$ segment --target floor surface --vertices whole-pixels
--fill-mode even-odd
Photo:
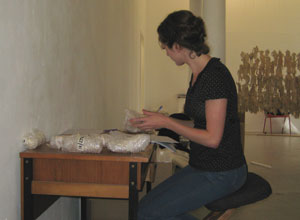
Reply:
[[[248,134],[245,138],[245,155],[248,163],[249,171],[254,172],[265,178],[271,184],[273,192],[271,196],[264,200],[238,208],[233,213],[230,220],[291,220],[300,220],[300,137],[281,136],[277,135],[271,136]],[[90,202],[91,215],[88,219],[95,220],[127,220],[127,201],[109,200],[94,200]],[[171,166],[167,164],[162,164],[157,172],[157,179],[156,184],[171,172]],[[209,212],[205,207],[194,211],[193,215],[201,219]],[[266,166],[256,165],[259,163]]]

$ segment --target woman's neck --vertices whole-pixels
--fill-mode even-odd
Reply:
[[[193,59],[189,59],[191,60],[187,63],[189,65],[191,69],[193,74],[196,75],[198,75],[205,67],[211,58],[209,55],[203,54],[202,55]]]
[[[202,55],[193,59],[190,59],[187,63],[190,67],[192,71],[193,75],[192,85],[194,84],[198,76],[203,70],[208,63],[211,58],[209,55],[202,54]]]

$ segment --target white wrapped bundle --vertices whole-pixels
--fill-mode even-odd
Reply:
[[[95,153],[99,153],[102,151],[103,147],[103,140],[104,142],[102,135],[96,134],[82,135],[78,134],[74,134],[72,135],[60,135],[52,137],[51,140],[50,145],[59,149],[63,151],[72,152]]]
[[[137,112],[133,110],[125,109],[125,117],[124,126],[124,130],[131,133],[139,133],[144,132],[140,129],[132,126],[129,120],[133,118],[137,118],[145,116],[144,115]]]
[[[113,131],[108,134],[103,134],[104,144],[108,149],[114,152],[130,152],[134,153],[144,151],[149,144],[150,142],[150,135],[146,134],[128,134],[118,131]]]
[[[26,134],[23,138],[23,144],[29,149],[34,149],[38,146],[44,143],[45,143],[46,139],[44,133],[41,131],[37,129],[33,129],[32,132]]]

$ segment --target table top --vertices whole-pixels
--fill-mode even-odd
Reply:
[[[116,153],[111,151],[104,147],[101,153],[87,153],[67,152],[63,151],[50,147],[49,143],[46,143],[32,150],[26,150],[20,153],[20,158],[34,158],[57,159],[62,159],[85,160],[108,161],[136,162],[149,162],[151,155],[153,151],[153,146],[151,143],[143,152],[135,153]]]

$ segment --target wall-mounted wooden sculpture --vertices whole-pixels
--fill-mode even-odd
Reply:
[[[256,113],[260,111],[269,112],[273,112],[275,113],[279,111],[285,114],[289,113],[298,119],[300,115],[300,54],[292,53],[288,50],[284,53],[280,51],[273,50],[271,53],[269,50],[261,51],[258,47],[254,47],[251,53],[241,52],[241,59],[242,63],[239,67],[238,72],[238,80],[237,85],[239,96],[239,111],[246,112]]]

